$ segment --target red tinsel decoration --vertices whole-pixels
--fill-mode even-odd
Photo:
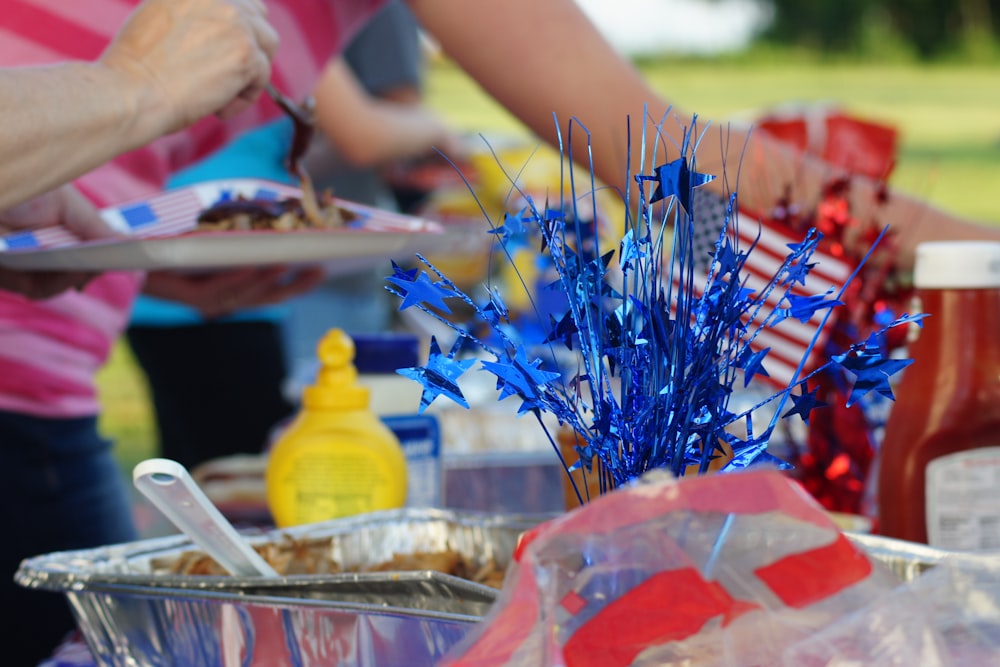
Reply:
[[[850,384],[830,370],[810,379],[809,389],[818,388],[817,397],[828,405],[811,413],[805,444],[799,442],[797,459],[792,473],[823,506],[832,511],[873,516],[874,508],[866,507],[866,499],[875,495],[866,492],[878,443],[880,425],[863,402],[846,408]],[[853,342],[864,339],[884,325],[885,320],[905,313],[912,289],[903,281],[895,261],[895,239],[890,230],[843,297],[845,307],[838,309],[823,358],[843,352]],[[830,181],[813,212],[801,213],[794,206],[788,193],[777,202],[772,217],[796,231],[802,232],[814,226],[823,233],[827,252],[857,267],[881,230],[875,219],[864,225],[853,216],[849,201],[851,178],[846,176]],[[882,186],[876,194],[876,203],[885,203],[889,194],[883,183],[894,165],[894,145],[888,146],[881,141],[887,134],[883,127],[878,133],[880,142],[857,146],[870,169],[881,163]],[[906,328],[892,329],[885,345],[889,351],[903,347]],[[861,130],[874,126],[863,121],[856,121]],[[835,165],[849,170],[850,164]]]

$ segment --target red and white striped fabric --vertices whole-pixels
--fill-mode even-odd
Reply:
[[[802,236],[777,223],[741,214],[729,228],[737,237],[738,248],[744,252],[757,240],[757,244],[749,254],[740,276],[746,280],[747,287],[759,293],[774,276],[790,251],[789,244],[802,242]],[[755,376],[780,388],[787,387],[818,331],[820,335],[815,349],[821,349],[827,334],[819,329],[827,310],[818,310],[807,323],[790,317],[775,327],[764,328],[750,346],[755,351],[771,348],[762,364],[770,377]],[[725,219],[728,201],[707,190],[696,190],[692,202],[692,212],[695,222],[693,245],[695,264],[694,281],[695,296],[701,296],[716,242]],[[816,264],[808,275],[805,286],[797,283],[789,293],[801,296],[821,294],[832,288],[838,292],[852,271],[852,267],[842,260],[817,250],[808,262]],[[784,298],[784,288],[776,288],[769,294],[765,306],[758,315],[757,325],[777,308],[787,308],[790,304]]]

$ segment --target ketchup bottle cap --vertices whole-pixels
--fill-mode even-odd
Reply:
[[[960,288],[989,288],[1000,287],[1000,243],[981,241],[936,241],[922,243],[917,246],[914,273],[914,287],[919,288],[939,289]]]

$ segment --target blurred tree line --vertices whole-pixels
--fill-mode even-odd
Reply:
[[[961,52],[988,50],[995,54],[1000,15],[1000,0],[770,0],[775,10],[774,20],[764,38],[775,42],[812,47],[827,52],[863,52],[875,40],[892,38],[921,59],[932,59]]]

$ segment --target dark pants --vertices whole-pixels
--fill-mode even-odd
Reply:
[[[187,326],[165,327],[133,326],[126,332],[132,350],[147,376],[156,415],[160,444],[160,455],[177,461],[190,469],[209,459],[240,453],[260,453],[265,447],[272,428],[295,410],[280,392],[286,373],[280,328],[274,323],[258,321],[230,321]]]
[[[22,559],[42,554],[136,540],[129,497],[109,442],[98,435],[95,418],[67,419],[42,419],[0,411],[0,523],[3,533],[0,544],[0,607],[4,612],[0,663],[14,667],[34,666],[49,655],[67,632],[75,626],[63,594],[24,588],[14,583],[14,576]]]

